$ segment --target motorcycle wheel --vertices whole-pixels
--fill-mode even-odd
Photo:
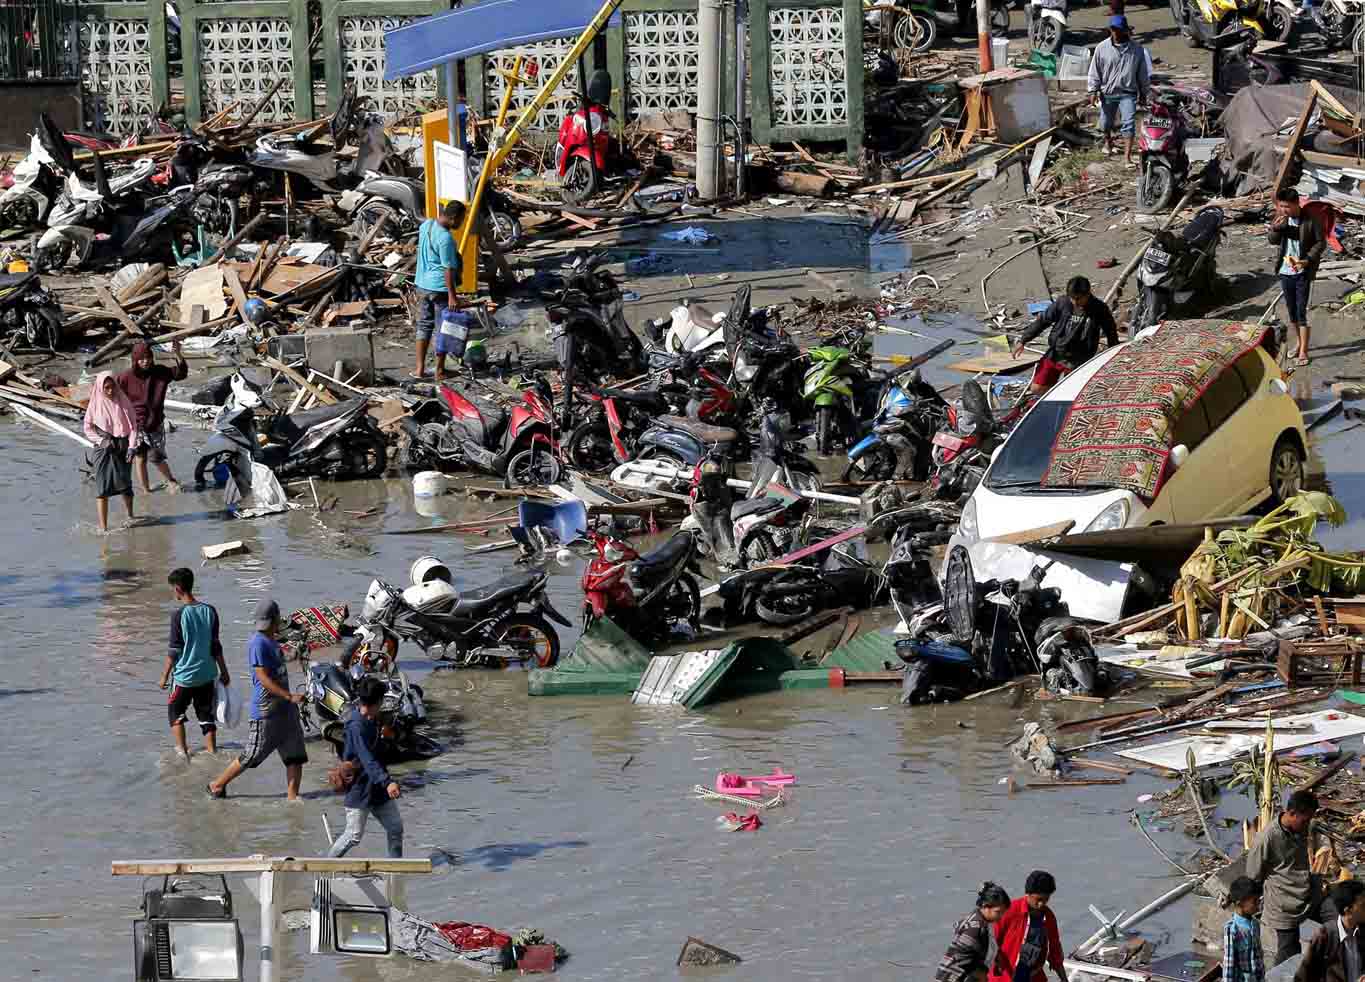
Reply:
[[[686,622],[695,630],[700,622],[701,603],[699,586],[694,578],[689,574],[684,573],[672,584],[661,599],[666,624],[670,625],[676,622]]]
[[[885,444],[877,444],[870,448],[858,458],[850,463],[844,474],[844,481],[874,482],[890,480],[894,477],[898,460],[895,451]]]
[[[364,239],[372,229],[382,220],[387,220],[387,229],[394,234],[400,233],[400,212],[393,206],[381,201],[370,201],[363,205],[356,213],[353,223],[354,234],[360,239]]]
[[[758,531],[749,537],[740,551],[739,555],[741,568],[747,569],[756,566],[761,565],[779,557],[781,553],[770,535],[765,531]]]
[[[494,210],[490,210],[487,214],[487,224],[491,228],[494,242],[504,251],[515,248],[520,242],[523,232],[521,224],[518,218],[510,213]]]
[[[816,433],[817,453],[822,456],[827,456],[832,452],[835,423],[835,408],[831,406],[821,406],[816,409]]]
[[[495,640],[526,654],[526,662],[534,661],[537,668],[551,668],[556,664],[560,653],[560,640],[553,626],[538,614],[517,613],[506,619],[493,630]]]
[[[1357,17],[1347,15],[1331,3],[1324,5],[1321,11],[1321,19],[1320,30],[1329,53],[1340,49],[1346,45],[1348,39],[1356,32],[1358,26]]]
[[[338,721],[332,721],[323,726],[321,738],[331,745],[333,750],[338,757],[342,755],[344,744],[344,725]]]
[[[579,156],[571,159],[561,180],[561,196],[567,204],[581,204],[588,200],[597,192],[599,176],[586,158]]]
[[[1295,23],[1293,15],[1283,4],[1273,3],[1265,16],[1265,21],[1268,39],[1284,42],[1289,41],[1294,31]]]
[[[561,464],[549,450],[537,447],[533,447],[517,453],[509,461],[504,481],[506,488],[549,485],[557,483],[562,473]]]
[[[1352,43],[1352,50],[1357,59],[1365,57],[1365,23],[1362,24],[1356,28]]]
[[[41,306],[27,312],[24,318],[25,336],[30,348],[44,347],[55,352],[60,344],[62,333],[62,321],[60,316],[51,306]]]
[[[344,474],[355,479],[370,479],[382,476],[387,466],[387,445],[383,438],[365,429],[356,429],[342,435],[346,442],[344,453],[346,458]]]
[[[990,25],[991,33],[994,38],[1007,38],[1010,28],[1011,16],[1008,6],[1002,3],[997,3],[992,6],[990,13]]]
[[[756,601],[756,610],[760,619],[769,625],[784,626],[794,624],[812,615],[817,607],[817,589],[813,586],[807,590],[774,596],[765,591],[759,594]]]
[[[571,431],[566,441],[565,451],[570,463],[579,469],[590,472],[603,472],[610,469],[615,460],[614,452],[607,423],[601,419],[592,419],[580,424]]]
[[[1054,55],[1058,53],[1062,44],[1064,33],[1063,27],[1055,19],[1039,16],[1036,29],[1036,40],[1034,47],[1042,53]]]
[[[1175,190],[1175,177],[1169,166],[1163,161],[1149,158],[1139,178],[1137,189],[1137,205],[1140,212],[1146,214],[1152,214],[1168,210],[1174,198]]]
[[[35,246],[33,263],[34,271],[39,273],[55,271],[64,267],[70,259],[74,248],[73,243],[65,237],[59,237],[57,242],[51,246],[40,248]]]

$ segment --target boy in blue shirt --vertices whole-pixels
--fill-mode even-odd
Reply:
[[[452,232],[463,224],[466,208],[461,201],[449,201],[436,218],[425,220],[419,228],[415,285],[417,306],[415,323],[416,343],[416,367],[411,377],[424,380],[426,358],[433,334],[447,305],[453,307],[457,305],[456,290],[462,277],[460,256]]]
[[[345,740],[341,759],[358,765],[354,780],[345,797],[346,828],[335,840],[328,855],[332,858],[342,857],[362,840],[369,815],[373,815],[385,830],[389,858],[401,858],[403,851],[403,822],[396,802],[402,791],[376,755],[380,735],[378,718],[386,688],[377,678],[364,677],[356,685],[356,704],[345,722]]]
[[[224,661],[219,635],[219,618],[214,607],[197,601],[193,593],[194,575],[189,568],[177,568],[168,575],[168,582],[181,606],[172,614],[167,656],[159,684],[164,691],[174,679],[168,700],[168,716],[177,753],[184,761],[189,759],[185,730],[189,707],[193,706],[201,728],[208,754],[216,754],[216,679],[228,685],[230,677]]]
[[[256,607],[256,632],[248,642],[247,649],[249,663],[253,671],[253,691],[248,738],[244,750],[206,790],[215,799],[227,798],[226,786],[245,770],[257,767],[277,751],[286,769],[288,801],[298,801],[303,765],[308,761],[298,706],[304,699],[302,694],[291,692],[287,667],[276,636],[280,628],[280,609],[274,601],[262,600]]]

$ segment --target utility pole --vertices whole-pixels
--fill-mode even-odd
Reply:
[[[696,171],[699,199],[710,201],[720,197],[722,188],[720,125],[724,30],[723,0],[698,0],[699,55],[698,66],[699,98],[698,102]]]
[[[991,0],[976,0],[976,12],[978,41],[979,63],[980,73],[989,73],[993,68],[993,62],[991,48],[991,33],[990,14]]]

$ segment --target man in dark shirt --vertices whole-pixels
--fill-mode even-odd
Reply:
[[[1088,278],[1077,276],[1068,283],[1066,295],[1058,298],[1021,334],[1013,352],[1016,358],[1023,357],[1026,344],[1050,328],[1048,349],[1035,370],[1030,389],[1031,396],[1047,391],[1074,368],[1088,360],[1098,352],[1101,332],[1110,346],[1119,344],[1117,326],[1112,313],[1105,303],[1092,295]]]
[[[151,493],[146,462],[150,459],[166,480],[168,489],[174,491],[180,488],[172,474],[165,451],[165,427],[164,406],[168,388],[172,382],[184,380],[188,374],[188,366],[181,352],[180,343],[175,341],[172,348],[175,359],[175,368],[156,364],[151,346],[145,342],[139,342],[133,347],[130,369],[120,374],[118,381],[134,409],[137,425],[145,437],[139,442],[134,460],[134,470],[143,492]]]
[[[403,823],[397,804],[401,789],[377,758],[376,751],[379,738],[378,716],[384,696],[384,684],[372,677],[364,677],[357,683],[356,704],[346,722],[342,759],[359,765],[356,776],[345,798],[347,827],[332,844],[329,856],[334,859],[343,856],[361,841],[369,815],[373,814],[386,831],[389,858],[401,858],[403,847]]]

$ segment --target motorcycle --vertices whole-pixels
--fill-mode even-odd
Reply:
[[[31,141],[29,154],[13,168],[13,184],[0,195],[0,228],[31,228],[44,223],[64,187],[60,174],[75,172],[75,162],[69,143],[47,114],[42,113]]]
[[[735,395],[730,409],[737,424],[743,425],[751,407],[772,406],[785,410],[798,405],[802,384],[800,373],[800,350],[779,324],[770,324],[770,316],[775,308],[764,308],[754,312],[751,307],[751,288],[746,285],[737,290],[730,309],[721,323],[726,352],[733,369],[727,387]],[[705,419],[708,407],[703,402],[688,414]]]
[[[1137,185],[1137,205],[1140,212],[1151,214],[1168,210],[1176,198],[1181,185],[1189,177],[1190,163],[1186,150],[1186,141],[1197,134],[1187,121],[1185,109],[1192,100],[1200,100],[1207,108],[1216,105],[1210,92],[1189,94],[1172,90],[1165,90],[1154,94],[1138,135],[1137,146],[1140,158],[1140,175]]]
[[[1252,31],[1257,37],[1264,38],[1269,34],[1269,29],[1259,15],[1259,0],[1171,0],[1177,27],[1185,34],[1190,47],[1203,47],[1212,46],[1216,38],[1227,32],[1245,29]]]
[[[588,398],[600,407],[600,412],[594,412],[571,431],[564,443],[566,457],[575,467],[588,472],[600,472],[635,458],[639,448],[639,439],[658,415],[674,415],[679,409],[676,391],[672,402],[664,391],[654,388],[631,390],[608,388],[594,388]]]
[[[252,462],[262,463],[282,479],[313,476],[334,479],[381,477],[387,464],[387,442],[368,412],[368,400],[363,397],[287,415],[273,410],[266,418],[264,429],[258,432],[256,409],[270,408],[260,391],[239,375],[232,376],[230,398],[217,417],[214,434],[205,445],[194,471],[196,490],[206,487],[206,476],[222,467],[243,492],[251,488]]]
[[[1179,234],[1168,230],[1160,231],[1146,250],[1138,270],[1139,297],[1131,318],[1130,335],[1165,319],[1172,305],[1186,303],[1197,294],[1210,295],[1217,283],[1217,252],[1225,213],[1213,205],[1200,210]]]
[[[1352,0],[1325,0],[1321,5],[1315,7],[1318,28],[1329,53],[1350,46],[1353,40],[1360,38],[1361,18],[1361,6]]]
[[[548,669],[556,664],[560,653],[560,638],[549,620],[566,627],[572,626],[545,597],[548,575],[539,569],[513,572],[496,581],[465,592],[455,588],[450,569],[436,558],[424,555],[410,569],[411,585],[401,592],[380,577],[371,581],[362,610],[360,631],[378,640],[380,646],[396,654],[400,642],[413,642],[430,658],[452,662],[459,667],[504,667],[517,664]]]
[[[848,450],[848,464],[841,479],[869,482],[892,480],[899,474],[903,479],[923,481],[928,478],[932,460],[933,436],[947,420],[948,404],[933,386],[924,381],[918,369],[913,369],[886,383],[877,416],[872,420],[872,432]]]
[[[411,470],[436,469],[440,470],[475,469],[503,477],[507,487],[554,484],[560,479],[559,444],[554,436],[553,397],[548,381],[537,372],[530,385],[522,390],[522,402],[509,413],[496,403],[443,384],[437,387],[439,400],[428,400],[414,408],[414,413],[399,423],[408,438],[404,461]]]
[[[812,500],[797,496],[764,496],[765,487],[754,482],[745,498],[737,500],[729,483],[733,471],[727,457],[713,452],[695,468],[689,499],[689,516],[682,525],[682,529],[697,531],[700,549],[723,568],[747,569],[775,559],[789,551],[801,522],[811,509]]]
[[[812,364],[804,377],[803,398],[813,406],[816,423],[816,444],[818,453],[824,456],[831,454],[837,432],[847,432],[854,422],[853,401],[854,371],[852,365],[853,353],[846,348],[831,346],[818,346],[808,351]]]
[[[1058,55],[1064,42],[1068,25],[1068,0],[1026,0],[1027,34],[1031,47],[1045,54]]]
[[[890,31],[890,42],[894,47],[908,48],[917,53],[932,49],[936,43],[939,31],[944,28],[955,33],[975,32],[975,8],[966,4],[953,3],[948,5],[930,0],[896,0],[896,11],[889,11],[886,4],[879,3],[865,9],[865,21],[870,27],[881,28],[883,17],[891,16],[895,18]],[[991,36],[999,38],[1007,36],[1010,24],[1009,4],[1000,0],[992,0],[990,11]]]
[[[609,166],[612,141],[609,128],[611,89],[611,77],[604,71],[596,71],[589,79],[586,94],[586,106],[581,104],[562,121],[559,129],[555,155],[555,168],[560,180],[561,196],[566,203],[580,205],[595,195]]]
[[[588,630],[596,619],[607,617],[628,634],[643,641],[668,637],[677,625],[685,624],[695,631],[699,623],[701,607],[699,586],[693,574],[700,574],[695,537],[687,532],[678,532],[657,548],[642,555],[624,541],[590,530],[586,535],[597,555],[589,562],[582,576],[584,631]]]
[[[569,430],[574,385],[582,381],[598,385],[610,376],[632,377],[645,371],[644,347],[624,319],[624,301],[619,287],[611,273],[603,268],[607,258],[605,253],[596,253],[575,263],[562,291],[547,309],[551,338],[564,381],[564,403],[562,428]]]
[[[720,618],[727,626],[759,620],[774,626],[788,626],[805,619],[823,609],[834,606],[868,607],[880,589],[881,578],[868,562],[849,553],[841,547],[835,547],[821,566],[761,566],[733,573],[719,581],[717,592],[721,600]]]
[[[947,426],[933,436],[933,461],[937,471],[931,482],[938,497],[954,499],[972,491],[981,480],[995,450],[1003,441],[1026,408],[1026,401],[1020,400],[999,417],[994,413],[984,392],[974,378],[963,383],[961,403],[948,406]]]
[[[152,240],[151,232],[160,230],[160,225],[148,225],[142,195],[151,189],[159,168],[151,158],[140,158],[126,171],[111,181],[107,180],[100,159],[96,157],[94,186],[85,185],[74,170],[67,176],[66,185],[48,214],[48,228],[35,245],[34,264],[37,271],[58,269],[68,264],[78,267],[92,261],[106,261],[117,258],[135,258]],[[97,242],[101,247],[96,257]]]
[[[54,352],[60,347],[63,339],[63,323],[60,307],[55,299],[42,285],[36,273],[0,273],[0,336],[21,337],[29,348],[44,348]]]
[[[377,721],[381,732],[375,754],[383,764],[435,758],[445,751],[443,746],[418,730],[427,720],[423,689],[408,680],[404,673],[396,671],[377,672],[366,669],[362,660],[350,661],[351,652],[367,643],[361,636],[354,636],[343,649],[346,656],[341,664],[313,663],[309,665],[304,700],[299,710],[305,732],[320,731],[320,736],[330,744],[339,757],[343,751],[345,722],[355,705],[355,683],[368,675],[379,679],[386,686]]]

